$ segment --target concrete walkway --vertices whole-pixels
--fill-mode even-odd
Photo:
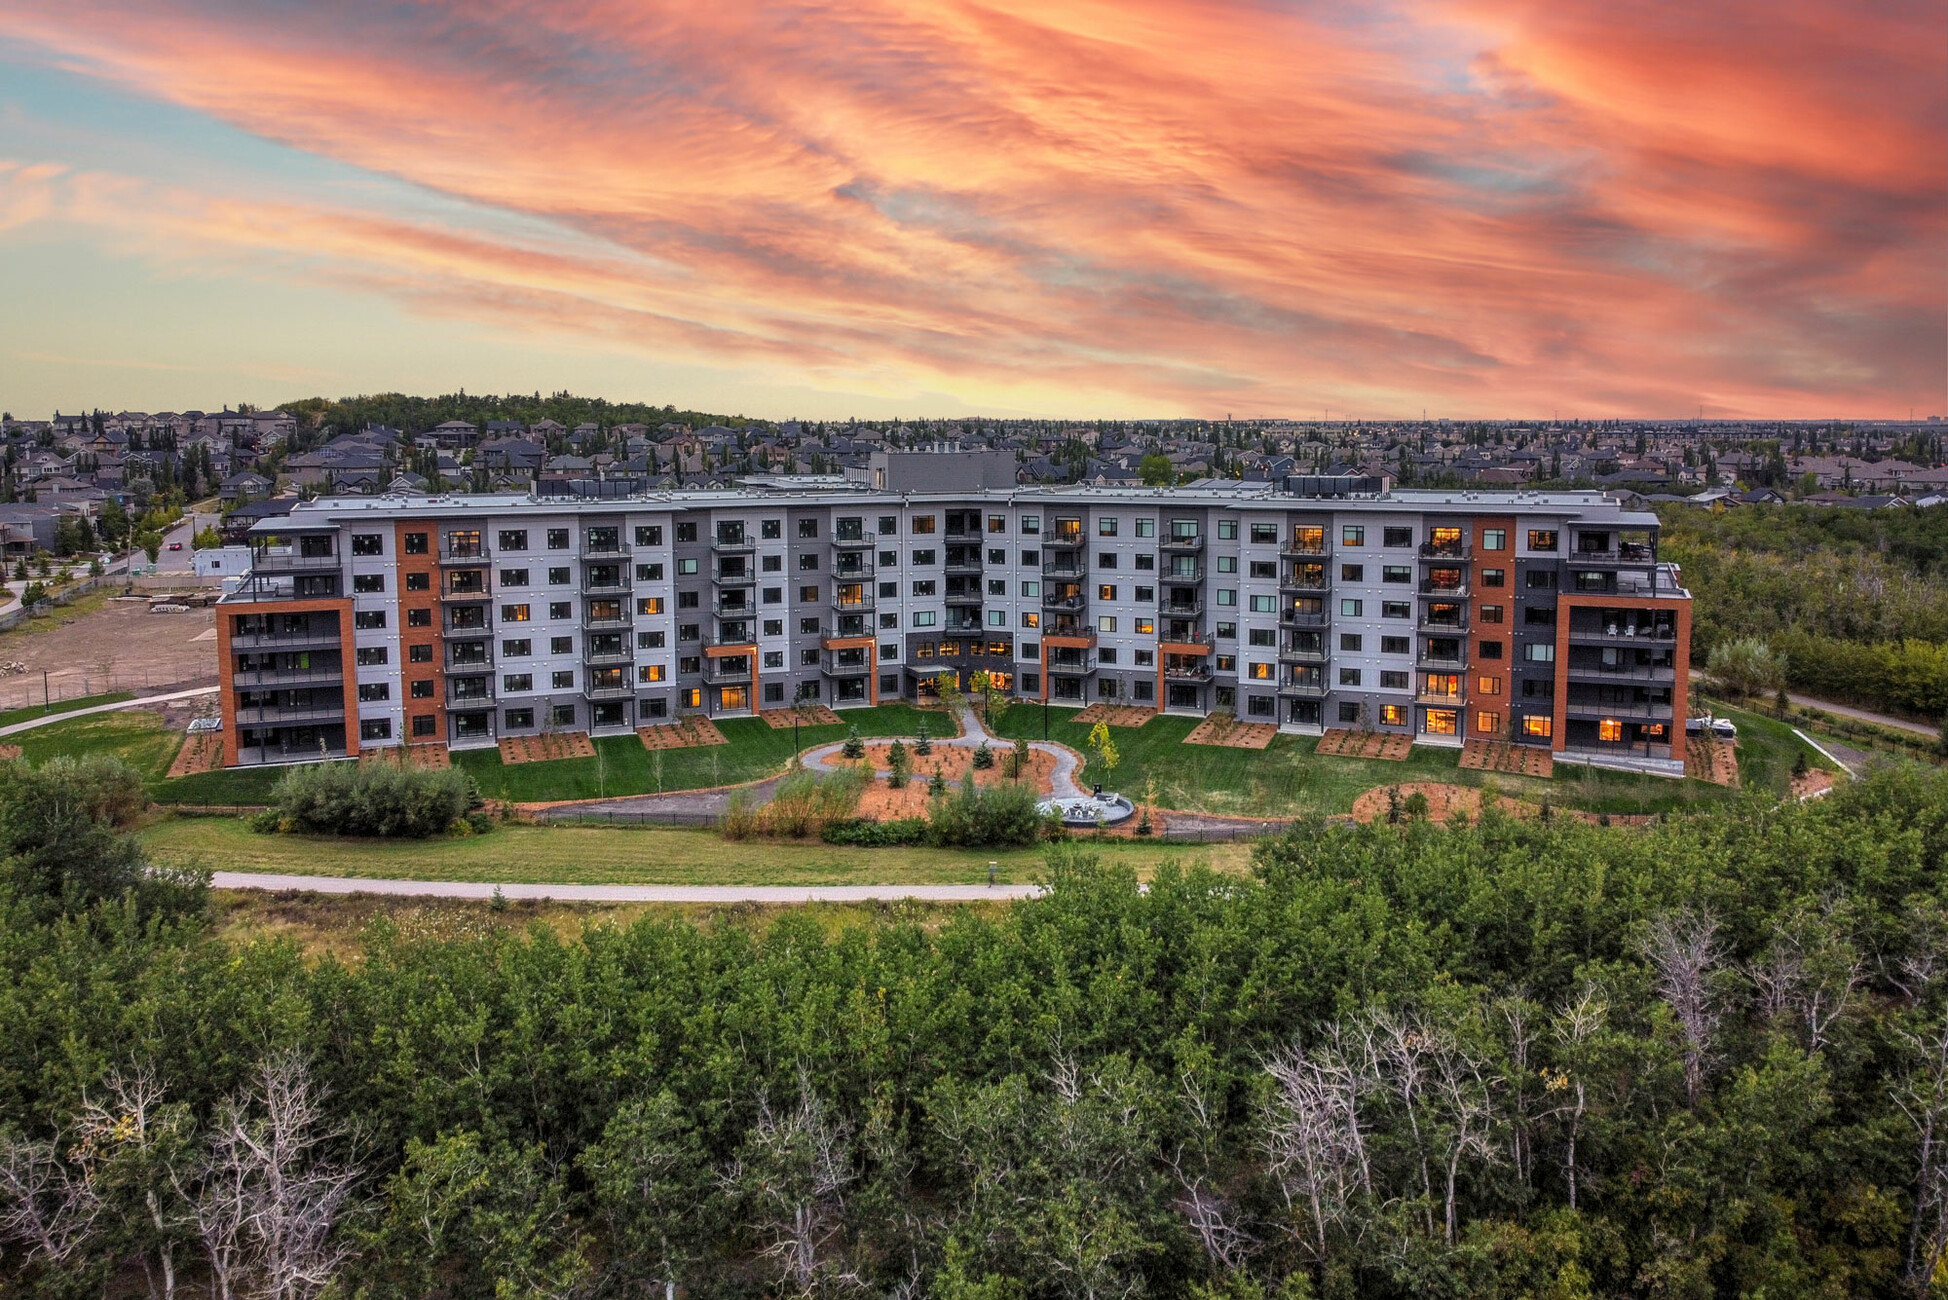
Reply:
[[[136,698],[130,700],[47,714],[41,717],[0,728],[0,737],[73,719],[113,711],[135,708],[217,694],[220,688],[216,685]]]
[[[213,874],[212,885],[217,889],[312,892],[339,895],[359,893],[395,896],[490,899],[498,888],[506,899],[548,899],[571,902],[714,903],[796,904],[910,900],[944,902],[1021,899],[1038,896],[1042,888],[1032,885],[924,885],[777,886],[586,885],[374,879],[219,871]]]
[[[1065,747],[1048,742],[1029,741],[1029,749],[1050,754],[1056,762],[1051,781],[1054,797],[1077,798],[1087,794],[1073,778],[1081,763],[1076,754]],[[1002,756],[1000,751],[1012,748],[1013,741],[995,739],[986,731],[974,709],[967,705],[959,715],[963,733],[960,737],[931,740],[933,746],[976,748],[986,741],[996,752],[997,761]],[[843,742],[807,750],[802,760],[808,770],[827,772],[838,770],[838,765],[831,761],[842,753]],[[890,743],[890,737],[868,737],[868,743]],[[888,773],[879,769],[875,775],[883,777]]]

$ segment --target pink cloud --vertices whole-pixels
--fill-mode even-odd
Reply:
[[[1082,394],[1115,409],[1370,410],[1661,412],[1713,407],[1792,414],[1937,402],[1943,386],[1944,57],[1939,10],[1918,6],[1739,0],[1714,7],[1470,0],[1387,13],[1191,3],[651,4],[605,0],[531,9],[503,2],[281,9],[225,3],[20,0],[0,28],[71,66],[277,140],[552,228],[543,238],[395,213],[179,192],[181,218],[142,235],[154,255],[226,248],[301,274],[410,299],[425,310],[605,341],[844,390],[916,387],[1032,405]],[[0,169],[0,229],[46,215],[48,178]]]

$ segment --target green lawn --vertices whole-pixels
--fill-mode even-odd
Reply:
[[[120,757],[152,781],[164,774],[182,742],[183,734],[166,728],[159,715],[137,709],[89,716],[17,733],[0,742],[20,746],[26,760],[37,763],[62,755],[79,756],[98,754]]]
[[[377,841],[256,833],[240,818],[165,817],[141,833],[155,862],[220,870],[363,877],[500,882],[787,885],[833,884],[986,883],[988,862],[998,861],[1003,884],[1033,880],[1043,864],[1042,850],[855,849],[814,843],[726,842],[713,832],[692,830],[506,826],[482,836],[421,841]],[[1250,844],[1175,845],[1107,839],[1088,843],[1089,850],[1148,877],[1163,861],[1204,862],[1221,869],[1242,869],[1249,860]]]
[[[1728,797],[1729,792],[1709,784],[1558,764],[1555,778],[1547,781],[1460,769],[1458,750],[1416,746],[1407,760],[1395,762],[1315,756],[1316,738],[1280,735],[1263,751],[1183,744],[1199,719],[1160,715],[1139,729],[1111,728],[1122,761],[1112,773],[1099,773],[1088,745],[1089,728],[1072,722],[1076,710],[1050,708],[1048,738],[1092,757],[1082,778],[1140,799],[1148,778],[1156,781],[1158,803],[1167,808],[1264,817],[1348,812],[1358,795],[1374,787],[1411,782],[1445,782],[1478,786],[1491,779],[1504,794],[1533,802],[1546,797],[1556,805],[1612,813],[1658,812]],[[1040,706],[1016,705],[993,729],[1011,738],[1042,739],[1043,718]]]
[[[782,772],[793,754],[793,732],[754,718],[722,719],[716,722],[729,744],[651,752],[633,735],[596,739],[597,757],[515,765],[503,765],[497,750],[476,750],[454,754],[455,765],[471,774],[487,797],[532,802],[586,799],[703,788],[751,782]],[[912,736],[923,719],[933,735],[951,730],[945,714],[925,713],[902,703],[842,712],[840,725],[800,727],[797,741],[804,750],[844,739],[850,727],[857,726],[863,736]]]
[[[0,713],[0,727],[33,720],[44,716],[60,714],[98,705],[117,703],[135,698],[131,692],[122,691],[80,697],[54,702],[51,707],[31,706]]]

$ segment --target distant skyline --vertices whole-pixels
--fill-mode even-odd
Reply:
[[[1431,418],[1899,418],[1948,410],[1948,18],[1938,3],[1453,0],[1417,4],[1013,3],[519,4],[501,0],[278,6],[255,0],[12,0],[0,17],[0,405],[24,417],[91,406],[173,409],[377,392],[562,390],[771,419],[924,416]]]

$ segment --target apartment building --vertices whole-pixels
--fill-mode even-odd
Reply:
[[[1177,489],[996,487],[901,492],[835,479],[756,478],[733,490],[561,496],[501,495],[319,499],[253,528],[250,576],[218,607],[223,715],[230,764],[294,762],[401,743],[468,747],[549,729],[614,734],[692,714],[732,718],[812,700],[838,709],[927,696],[940,673],[990,672],[1017,698],[1073,705],[1104,700],[1194,715],[1220,710],[1302,732],[1341,727],[1404,733],[1438,746],[1483,736],[1548,747],[1566,759],[1681,773],[1691,603],[1674,567],[1657,560],[1658,522],[1594,492],[1382,491],[1376,480],[1291,478],[1278,485],[1222,482]]]

